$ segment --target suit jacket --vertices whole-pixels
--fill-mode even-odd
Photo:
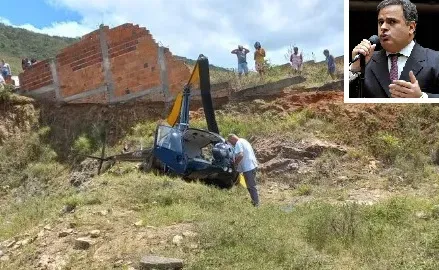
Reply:
[[[399,79],[401,80],[410,81],[409,75],[409,71],[412,70],[420,86],[422,92],[426,92],[429,98],[439,98],[439,52],[426,48],[424,48],[417,43],[415,43],[412,51],[402,71]],[[391,83],[388,66],[388,59],[385,50],[375,51],[370,61],[366,64],[364,77],[363,96],[365,98],[390,98],[389,84]],[[359,89],[359,76],[356,79],[349,83],[349,98],[357,98]]]

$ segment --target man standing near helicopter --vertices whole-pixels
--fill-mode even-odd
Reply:
[[[256,173],[258,165],[257,160],[251,145],[246,139],[240,138],[235,134],[229,134],[228,138],[228,142],[234,146],[234,151],[235,157],[234,164],[236,168],[237,172],[242,173],[244,177],[248,191],[252,200],[252,204],[256,207],[260,206],[259,205],[259,197],[257,187],[256,177]]]

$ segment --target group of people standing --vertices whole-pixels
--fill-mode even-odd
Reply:
[[[237,55],[238,63],[238,75],[240,78],[242,74],[248,75],[249,71],[246,56],[249,52],[251,51],[241,45],[238,45],[238,48],[231,51],[231,53]],[[260,42],[256,42],[254,45],[255,50],[254,54],[255,68],[261,77],[265,74],[266,62],[265,64],[266,51],[261,46]],[[301,74],[303,67],[303,54],[299,51],[298,47],[294,47],[289,60],[292,70],[293,74]],[[337,78],[335,74],[336,70],[335,58],[329,53],[329,50],[325,49],[323,53],[325,55],[326,59],[328,73],[332,79]]]
[[[238,63],[238,74],[240,78],[243,73],[246,75],[250,72],[249,71],[247,63],[247,54],[251,51],[241,46],[243,45],[238,45],[238,48],[231,51],[232,54],[236,54],[237,55]],[[262,77],[265,73],[265,59],[266,53],[259,42],[256,42],[254,45],[255,50],[254,55],[255,66],[256,70],[259,74]]]

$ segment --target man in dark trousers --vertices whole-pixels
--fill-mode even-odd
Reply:
[[[424,48],[414,40],[418,18],[416,6],[408,0],[384,0],[377,6],[378,16],[378,31],[380,43],[383,49],[375,52],[376,45],[365,39],[352,50],[352,59],[359,53],[365,56],[365,69],[363,91],[363,97],[368,98],[430,98],[439,97],[439,52],[430,49]],[[358,97],[360,65],[359,59],[350,66],[349,95],[352,98]]]
[[[240,138],[235,134],[229,134],[228,138],[228,142],[234,146],[235,161],[235,165],[237,172],[242,173],[244,177],[246,184],[248,190],[254,206],[259,207],[259,197],[257,187],[256,176],[256,172],[258,165],[257,160],[252,147],[248,141],[242,138]]]

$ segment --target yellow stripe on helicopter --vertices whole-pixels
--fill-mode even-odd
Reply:
[[[169,115],[167,119],[167,123],[172,126],[174,126],[178,119],[181,109],[182,103],[182,99],[183,95],[181,90],[177,96],[170,114]],[[197,61],[190,78],[187,84],[191,86],[199,83],[199,77],[200,79],[198,61]]]

